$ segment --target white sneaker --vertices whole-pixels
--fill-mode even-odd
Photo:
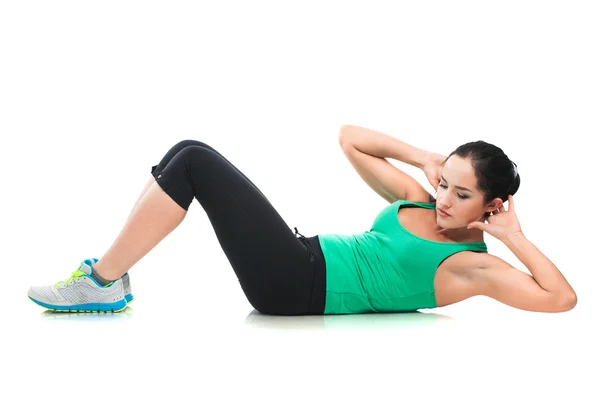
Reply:
[[[31,287],[28,292],[28,297],[38,305],[55,311],[74,312],[119,312],[127,307],[122,279],[118,279],[106,286],[101,286],[91,275],[94,261],[87,259],[82,261],[78,269],[72,273],[71,277],[54,285],[46,286]]]
[[[125,295],[125,299],[128,305],[130,303],[134,300],[134,297],[131,290],[130,277],[127,271],[121,278],[123,282],[123,284]],[[97,258],[88,259],[92,261],[90,265],[91,265],[93,270],[94,265],[100,260]]]

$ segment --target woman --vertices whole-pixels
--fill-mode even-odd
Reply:
[[[181,223],[193,199],[197,199],[206,212],[220,244],[232,266],[251,305],[261,313],[280,315],[339,314],[409,311],[448,305],[476,295],[485,295],[511,306],[529,311],[560,312],[572,309],[577,302],[575,292],[554,264],[526,239],[517,220],[512,196],[518,189],[521,180],[515,166],[499,148],[482,141],[468,143],[459,147],[447,157],[416,148],[383,133],[347,124],[340,129],[339,139],[341,148],[359,174],[372,189],[390,203],[376,217],[370,230],[355,235],[322,234],[306,238],[297,231],[295,235],[263,194],[250,180],[215,149],[199,141],[185,140],[172,147],[158,164],[151,168],[152,176],[137,201],[122,231],[102,258],[84,260],[70,278],[51,286],[29,288],[28,297],[41,306],[58,311],[121,311],[132,298],[127,271]],[[483,239],[484,231],[505,243],[531,272],[533,277],[518,270],[499,258],[489,254]],[[428,180],[438,191],[434,199],[416,180],[391,165],[385,158],[393,158],[423,169]],[[509,209],[502,206],[508,199]]]

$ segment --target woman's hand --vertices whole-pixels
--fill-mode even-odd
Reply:
[[[467,229],[478,228],[504,242],[507,238],[516,233],[522,232],[521,228],[514,209],[514,200],[512,195],[508,195],[509,210],[505,210],[504,205],[503,205],[491,215],[487,218],[488,224],[479,221],[475,221],[468,224]]]
[[[446,157],[440,154],[430,153],[423,167],[423,170],[430,184],[437,190],[440,180],[441,172],[442,168],[442,164]]]

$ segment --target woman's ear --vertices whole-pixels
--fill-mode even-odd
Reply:
[[[488,207],[486,209],[486,213],[489,213],[498,209],[501,207],[502,207],[503,203],[501,198],[497,197],[490,202]]]

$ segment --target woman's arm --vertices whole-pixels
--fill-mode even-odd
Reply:
[[[413,146],[385,133],[361,127],[350,125],[343,125],[340,130],[339,135],[340,143],[349,142],[358,150],[369,155],[382,158],[392,158],[422,169],[427,162],[430,156],[429,152]]]
[[[345,155],[359,175],[372,189],[387,201],[392,203],[399,199],[426,202],[430,201],[431,195],[418,181],[408,174],[390,163],[386,158],[394,158],[421,168],[425,167],[430,171],[434,171],[430,162],[429,153],[409,145],[384,133],[354,126],[343,125],[339,133],[339,143]]]
[[[577,297],[573,289],[555,265],[535,246],[520,232],[510,236],[503,241],[509,248],[529,270],[532,276],[520,271],[498,257],[483,253],[478,256],[478,264],[471,276],[476,286],[476,293],[488,296],[508,305],[529,311],[552,312],[561,312],[571,310],[577,304]]]
[[[573,304],[574,307],[576,300],[576,295],[574,290],[553,262],[548,258],[532,243],[527,239],[522,232],[518,232],[507,237],[503,242],[528,269],[532,274],[537,283],[545,290],[553,294],[559,298],[561,303]]]

